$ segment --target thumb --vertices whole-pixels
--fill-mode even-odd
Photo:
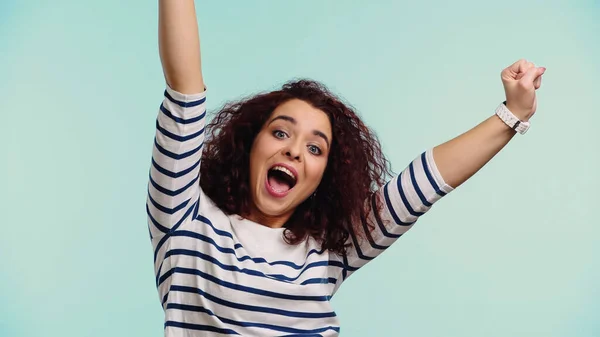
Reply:
[[[522,78],[521,80],[527,83],[534,83],[539,76],[543,75],[544,71],[545,73],[546,68],[542,67],[532,67],[532,68],[528,70]]]

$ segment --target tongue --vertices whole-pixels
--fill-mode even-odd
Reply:
[[[290,188],[289,184],[286,182],[275,177],[269,177],[269,181],[268,179],[270,185],[275,191],[280,192],[287,192]]]

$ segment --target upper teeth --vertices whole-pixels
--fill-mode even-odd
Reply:
[[[271,169],[278,170],[285,173],[289,176],[295,181],[296,181],[296,177],[295,176],[291,171],[284,167],[280,166],[276,166]]]

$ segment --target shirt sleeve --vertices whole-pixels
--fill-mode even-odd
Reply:
[[[430,210],[433,204],[451,192],[454,188],[445,183],[434,162],[432,149],[429,149],[416,158],[399,174],[378,190],[370,201],[371,211],[351,235],[349,240],[351,245],[345,257],[342,257],[342,276],[340,281],[344,280],[354,272],[379,255],[412,227],[420,217]],[[375,207],[376,198],[380,201],[381,207],[378,211]]]
[[[200,164],[204,135],[206,108],[206,92],[188,95],[180,93],[167,86],[162,103],[158,112],[149,178],[146,206],[150,236],[153,241],[158,240],[170,231],[177,229],[183,222],[192,219],[190,215],[197,206],[200,193],[199,178]]]

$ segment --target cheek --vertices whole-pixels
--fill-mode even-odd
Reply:
[[[264,161],[261,159],[264,155],[260,152],[262,148],[258,139],[253,145],[250,152],[249,161],[249,165],[251,185],[257,177],[258,173],[259,173],[261,164]]]
[[[272,157],[277,148],[273,145],[277,145],[268,140],[268,135],[259,135],[255,140],[251,149],[250,154],[249,161],[251,180],[258,179],[264,168],[265,163]]]
[[[308,164],[306,170],[307,176],[311,182],[311,184],[318,185],[320,182],[324,174],[326,168],[327,162],[327,161],[319,158],[319,159],[313,161]]]
[[[264,159],[269,156],[273,155],[273,151],[276,150],[278,143],[272,140],[270,135],[264,134],[259,134],[255,140],[252,149],[251,156],[254,155],[258,159]]]
[[[250,161],[251,165],[252,163],[257,164],[263,159],[265,150],[267,144],[265,144],[264,137],[258,136],[255,140],[251,149],[250,156]]]

